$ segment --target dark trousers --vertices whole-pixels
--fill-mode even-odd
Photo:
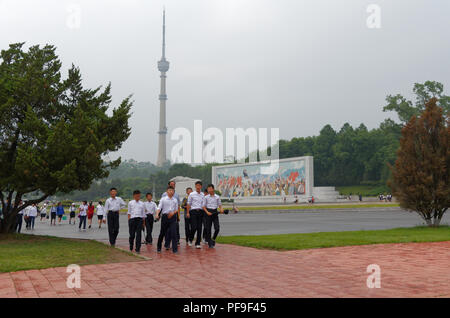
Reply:
[[[212,216],[212,221],[214,228],[213,240],[215,241],[219,233],[220,229],[219,215],[220,214],[216,213]]]
[[[204,214],[203,217],[202,224],[203,226],[202,239],[206,241],[206,214]]]
[[[83,225],[83,229],[86,229],[86,222],[87,216],[81,216],[80,214],[79,228],[80,230]]]
[[[165,242],[166,247],[172,243],[172,248],[173,252],[177,252],[178,248],[176,234],[176,215],[174,215],[170,220],[166,214],[162,214],[161,225],[161,229],[160,234],[158,239],[157,248],[159,250],[161,250],[162,246],[162,242],[168,232],[168,236],[169,240],[166,240],[166,244]]]
[[[18,214],[17,216],[16,229],[17,233],[20,233],[21,231],[23,220],[23,216],[22,214]]]
[[[171,240],[170,239],[169,234],[167,231],[165,238],[165,246],[166,248],[170,248],[170,244]],[[177,244],[179,243],[180,239],[179,227],[179,223],[177,219],[176,224],[176,234]],[[176,218],[177,216],[175,215],[174,217]]]
[[[145,220],[146,234],[146,240],[145,238],[146,243],[152,243],[152,233],[154,220],[154,216],[152,214],[148,214]]]
[[[220,230],[219,218],[218,215],[217,210],[208,209],[209,212],[213,213],[211,216],[205,215],[205,221],[206,225],[205,227],[206,233],[206,237],[205,239],[209,246],[209,247],[213,247],[215,245],[215,241],[217,237]],[[212,225],[214,225],[214,234],[212,237]]]
[[[141,244],[141,240],[142,240],[141,236],[143,225],[143,219],[139,217],[135,217],[137,218],[132,218],[128,220],[129,230],[129,238],[130,250],[133,250],[134,242],[136,239],[136,252],[140,251]]]
[[[196,234],[197,234],[195,245],[200,245],[202,236],[202,227],[203,217],[204,211],[199,209],[200,210],[194,210],[190,211],[190,219],[191,227],[190,240],[192,243]]]
[[[115,245],[116,241],[119,231],[119,212],[117,211],[109,211],[107,217],[108,230],[109,236],[109,240],[111,245]]]
[[[186,218],[184,218],[185,228],[185,233],[186,241],[190,241],[191,224],[191,220],[192,219],[184,217]]]
[[[34,229],[35,223],[35,216],[29,216],[29,227],[32,229]]]

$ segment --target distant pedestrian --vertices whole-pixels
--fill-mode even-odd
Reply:
[[[97,214],[99,229],[101,228],[105,214],[104,206],[103,205],[102,201],[99,201],[97,207]]]
[[[89,229],[90,229],[92,225],[92,221],[94,214],[95,208],[92,201],[90,203],[89,201],[87,216],[88,221],[88,225]]]
[[[20,233],[22,228],[23,218],[24,210],[20,210],[22,211],[18,212],[16,222],[16,227],[15,229],[17,233]],[[19,206],[22,205],[22,202],[20,202]]]
[[[40,220],[42,223],[43,219],[44,221],[47,215],[47,205],[45,202],[43,206],[40,210]]]
[[[87,201],[83,201],[79,208],[79,230],[81,230],[82,225],[83,227],[84,232],[86,229],[86,221],[88,208]]]
[[[56,225],[57,208],[55,204],[52,204],[52,206],[50,210],[51,219],[50,220],[50,225]]]
[[[58,202],[57,211],[58,220],[58,224],[61,225],[62,217],[64,216],[65,212],[64,213],[64,208],[61,202]]]
[[[119,215],[121,208],[126,207],[126,203],[119,197],[117,197],[117,188],[110,188],[110,198],[107,199],[105,203],[105,211],[107,211],[107,218],[109,237],[110,244],[114,247],[116,242],[117,236],[119,232]]]
[[[76,214],[76,208],[75,203],[72,203],[69,209],[69,214],[70,212],[69,219],[69,224],[72,224],[72,219],[73,221],[74,226],[76,222],[76,220],[75,222]]]

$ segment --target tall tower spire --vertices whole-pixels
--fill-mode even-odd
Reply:
[[[166,88],[166,74],[169,69],[170,63],[166,60],[165,53],[166,46],[165,37],[166,30],[165,19],[165,8],[163,11],[163,32],[162,53],[162,57],[158,64],[158,69],[161,73],[161,88],[159,97],[160,105],[160,110],[159,137],[158,155],[157,162],[157,166],[162,166],[167,162],[166,155],[166,144],[167,134],[168,130],[166,126],[166,103],[167,99]]]

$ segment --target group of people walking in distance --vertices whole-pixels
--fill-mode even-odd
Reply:
[[[140,254],[142,244],[153,244],[153,226],[155,222],[161,222],[161,227],[157,242],[157,252],[161,253],[163,241],[165,250],[171,250],[177,255],[180,242],[180,230],[179,226],[182,209],[184,213],[185,234],[187,246],[202,249],[201,243],[207,244],[209,248],[214,248],[216,240],[220,230],[219,213],[228,214],[228,210],[223,209],[220,196],[216,194],[214,185],[210,184],[204,189],[201,181],[196,181],[194,189],[187,187],[185,197],[181,200],[179,194],[175,192],[175,181],[170,181],[158,204],[154,203],[152,193],[146,193],[144,202],[141,198],[141,193],[138,189],[133,192],[133,199],[127,203],[119,196],[117,188],[111,188],[109,193],[110,197],[104,203],[100,201],[95,208],[92,202],[83,201],[81,205],[77,208],[73,202],[69,208],[69,224],[75,224],[77,210],[79,221],[79,231],[86,231],[86,227],[91,228],[94,215],[96,209],[99,229],[103,224],[107,224],[110,246],[115,247],[120,227],[119,219],[120,211],[127,208],[129,236],[129,250]],[[41,221],[50,218],[50,226],[56,226],[57,217],[59,225],[65,217],[62,202],[50,206],[50,215],[47,216],[48,205],[46,204],[39,210],[36,205],[32,205],[23,210],[19,216],[16,228],[19,233],[22,226],[22,216],[26,223],[26,229],[34,230],[35,219],[40,212]]]

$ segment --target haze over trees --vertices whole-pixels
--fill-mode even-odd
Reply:
[[[76,190],[88,190],[93,180],[107,178],[110,169],[120,165],[120,159],[108,162],[103,161],[104,156],[119,149],[131,132],[128,123],[132,103],[129,97],[123,100],[120,105],[112,110],[112,115],[106,113],[111,107],[111,85],[104,88],[88,89],[83,87],[80,70],[74,66],[69,69],[66,80],[61,78],[61,63],[55,52],[55,46],[32,46],[26,51],[23,43],[11,44],[8,50],[1,50],[0,59],[0,155],[0,202],[4,218],[0,223],[0,232],[13,232],[18,212],[32,204],[42,202],[49,196],[59,192],[67,193]],[[31,193],[39,193],[38,197],[28,201],[25,205],[18,206],[23,197]]]

